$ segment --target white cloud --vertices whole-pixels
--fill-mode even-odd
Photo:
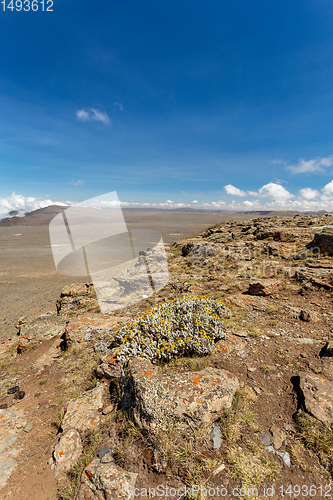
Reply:
[[[301,198],[305,199],[306,200],[312,200],[316,199],[319,195],[320,194],[317,190],[310,188],[302,188],[304,189],[300,189],[299,191]]]
[[[293,195],[282,186],[280,184],[272,183],[272,182],[262,186],[259,190],[259,195],[263,197],[271,198],[274,200],[281,201],[285,201],[290,199],[294,197],[294,195]]]
[[[236,196],[246,196],[246,192],[245,192],[234,186],[230,184],[225,186],[224,187],[224,188],[228,194]]]
[[[326,196],[332,196],[333,194],[333,179],[330,183],[326,184],[322,190],[323,194]]]
[[[279,159],[275,159],[269,162],[272,164],[284,164],[286,163],[285,160]]]
[[[25,197],[21,195],[17,195],[14,191],[12,195],[6,198],[0,198],[0,220],[7,217],[17,216],[22,217],[27,213],[42,208],[52,205],[61,205],[66,206],[66,204],[59,202],[54,202],[49,199],[43,200],[33,197]],[[11,211],[13,213],[10,215]]]
[[[193,200],[193,201],[191,202],[195,204],[199,202],[197,200]]]
[[[124,109],[123,104],[116,102],[114,102],[115,107],[116,105],[122,112]]]
[[[171,200],[166,200],[166,203],[173,203],[173,201]]]
[[[304,173],[319,172],[323,172],[325,168],[331,167],[333,164],[333,155],[329,155],[331,156],[326,157],[307,160],[301,158],[296,165],[290,165],[287,167],[291,172],[295,174]]]
[[[72,178],[72,181],[69,183],[75,186],[79,186],[85,183],[85,181],[80,179],[76,181],[75,182]]]
[[[76,113],[77,118],[82,121],[99,121],[105,124],[109,124],[110,120],[107,114],[96,109],[92,108],[83,108],[85,109],[78,110]]]

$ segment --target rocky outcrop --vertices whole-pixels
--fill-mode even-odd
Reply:
[[[305,409],[320,421],[327,425],[333,425],[333,382],[320,375],[317,375],[311,372],[304,372],[299,374],[299,385],[304,401]]]
[[[170,422],[181,425],[190,419],[194,420],[198,423],[209,423],[217,420],[222,410],[231,407],[234,395],[239,386],[238,379],[230,372],[209,367],[199,372],[171,373],[164,373],[159,371],[148,360],[141,358],[132,358],[123,367],[121,379],[121,405],[129,414],[140,428],[154,430],[167,427]]]
[[[117,360],[112,356],[108,354],[101,357],[101,363],[98,367],[96,371],[98,376],[114,382],[118,383],[120,378],[121,372],[121,365],[115,361]]]
[[[17,349],[19,353],[23,352],[30,341],[35,340],[45,340],[60,335],[65,331],[66,321],[62,318],[52,315],[44,315],[39,317],[31,322],[20,325],[20,341]]]
[[[92,283],[84,283],[86,284],[74,285],[70,285],[66,286],[62,289],[60,297],[57,301],[56,306],[58,315],[67,316],[72,316],[85,311],[99,311],[99,306],[94,288]]]
[[[114,463],[103,463],[103,459],[95,458],[85,469],[81,478],[81,484],[78,497],[78,500],[118,500],[131,500],[134,496],[134,490],[137,477],[137,473],[131,473],[125,471]]]
[[[208,243],[197,243],[199,244],[192,243],[188,243],[182,247],[182,256],[185,257],[191,254],[192,255],[199,258],[201,257],[204,258],[210,256],[216,255],[217,251],[212,244]]]

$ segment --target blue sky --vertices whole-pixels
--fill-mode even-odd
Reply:
[[[57,201],[80,201],[114,190],[124,205],[131,203],[153,206],[249,209],[268,208],[333,209],[333,5],[331,0],[279,0],[188,1],[76,0],[54,0],[53,12],[0,11],[0,199],[9,199],[13,192],[20,196]]]

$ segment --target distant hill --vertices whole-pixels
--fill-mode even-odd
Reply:
[[[243,211],[221,210],[207,210],[188,208],[170,209],[148,208],[121,208],[125,212],[169,212],[193,213],[213,213],[221,215],[221,219],[251,219],[257,217],[287,216],[291,217],[295,215],[319,215],[325,213],[325,211],[310,212],[288,211]],[[11,212],[12,217],[3,218],[0,222],[0,227],[19,226],[48,226],[53,217],[66,208],[67,207],[56,205],[52,205],[45,208],[38,209],[28,213],[23,217],[18,217],[16,211]]]
[[[53,217],[55,216],[66,207],[57,205],[52,205],[45,208],[38,209],[28,213],[24,217],[20,217],[14,216],[5,218],[0,221],[0,227],[18,226],[48,226]]]

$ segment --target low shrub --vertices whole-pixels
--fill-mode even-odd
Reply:
[[[123,327],[115,333],[113,345],[118,347],[114,356],[121,361],[125,361],[130,356],[140,356],[148,358],[153,362],[167,362],[171,359],[178,356],[201,356],[209,354],[214,341],[227,338],[223,325],[223,318],[228,318],[232,314],[223,302],[193,295],[189,295],[179,299],[169,300],[158,306],[151,308],[142,315],[130,321]]]

